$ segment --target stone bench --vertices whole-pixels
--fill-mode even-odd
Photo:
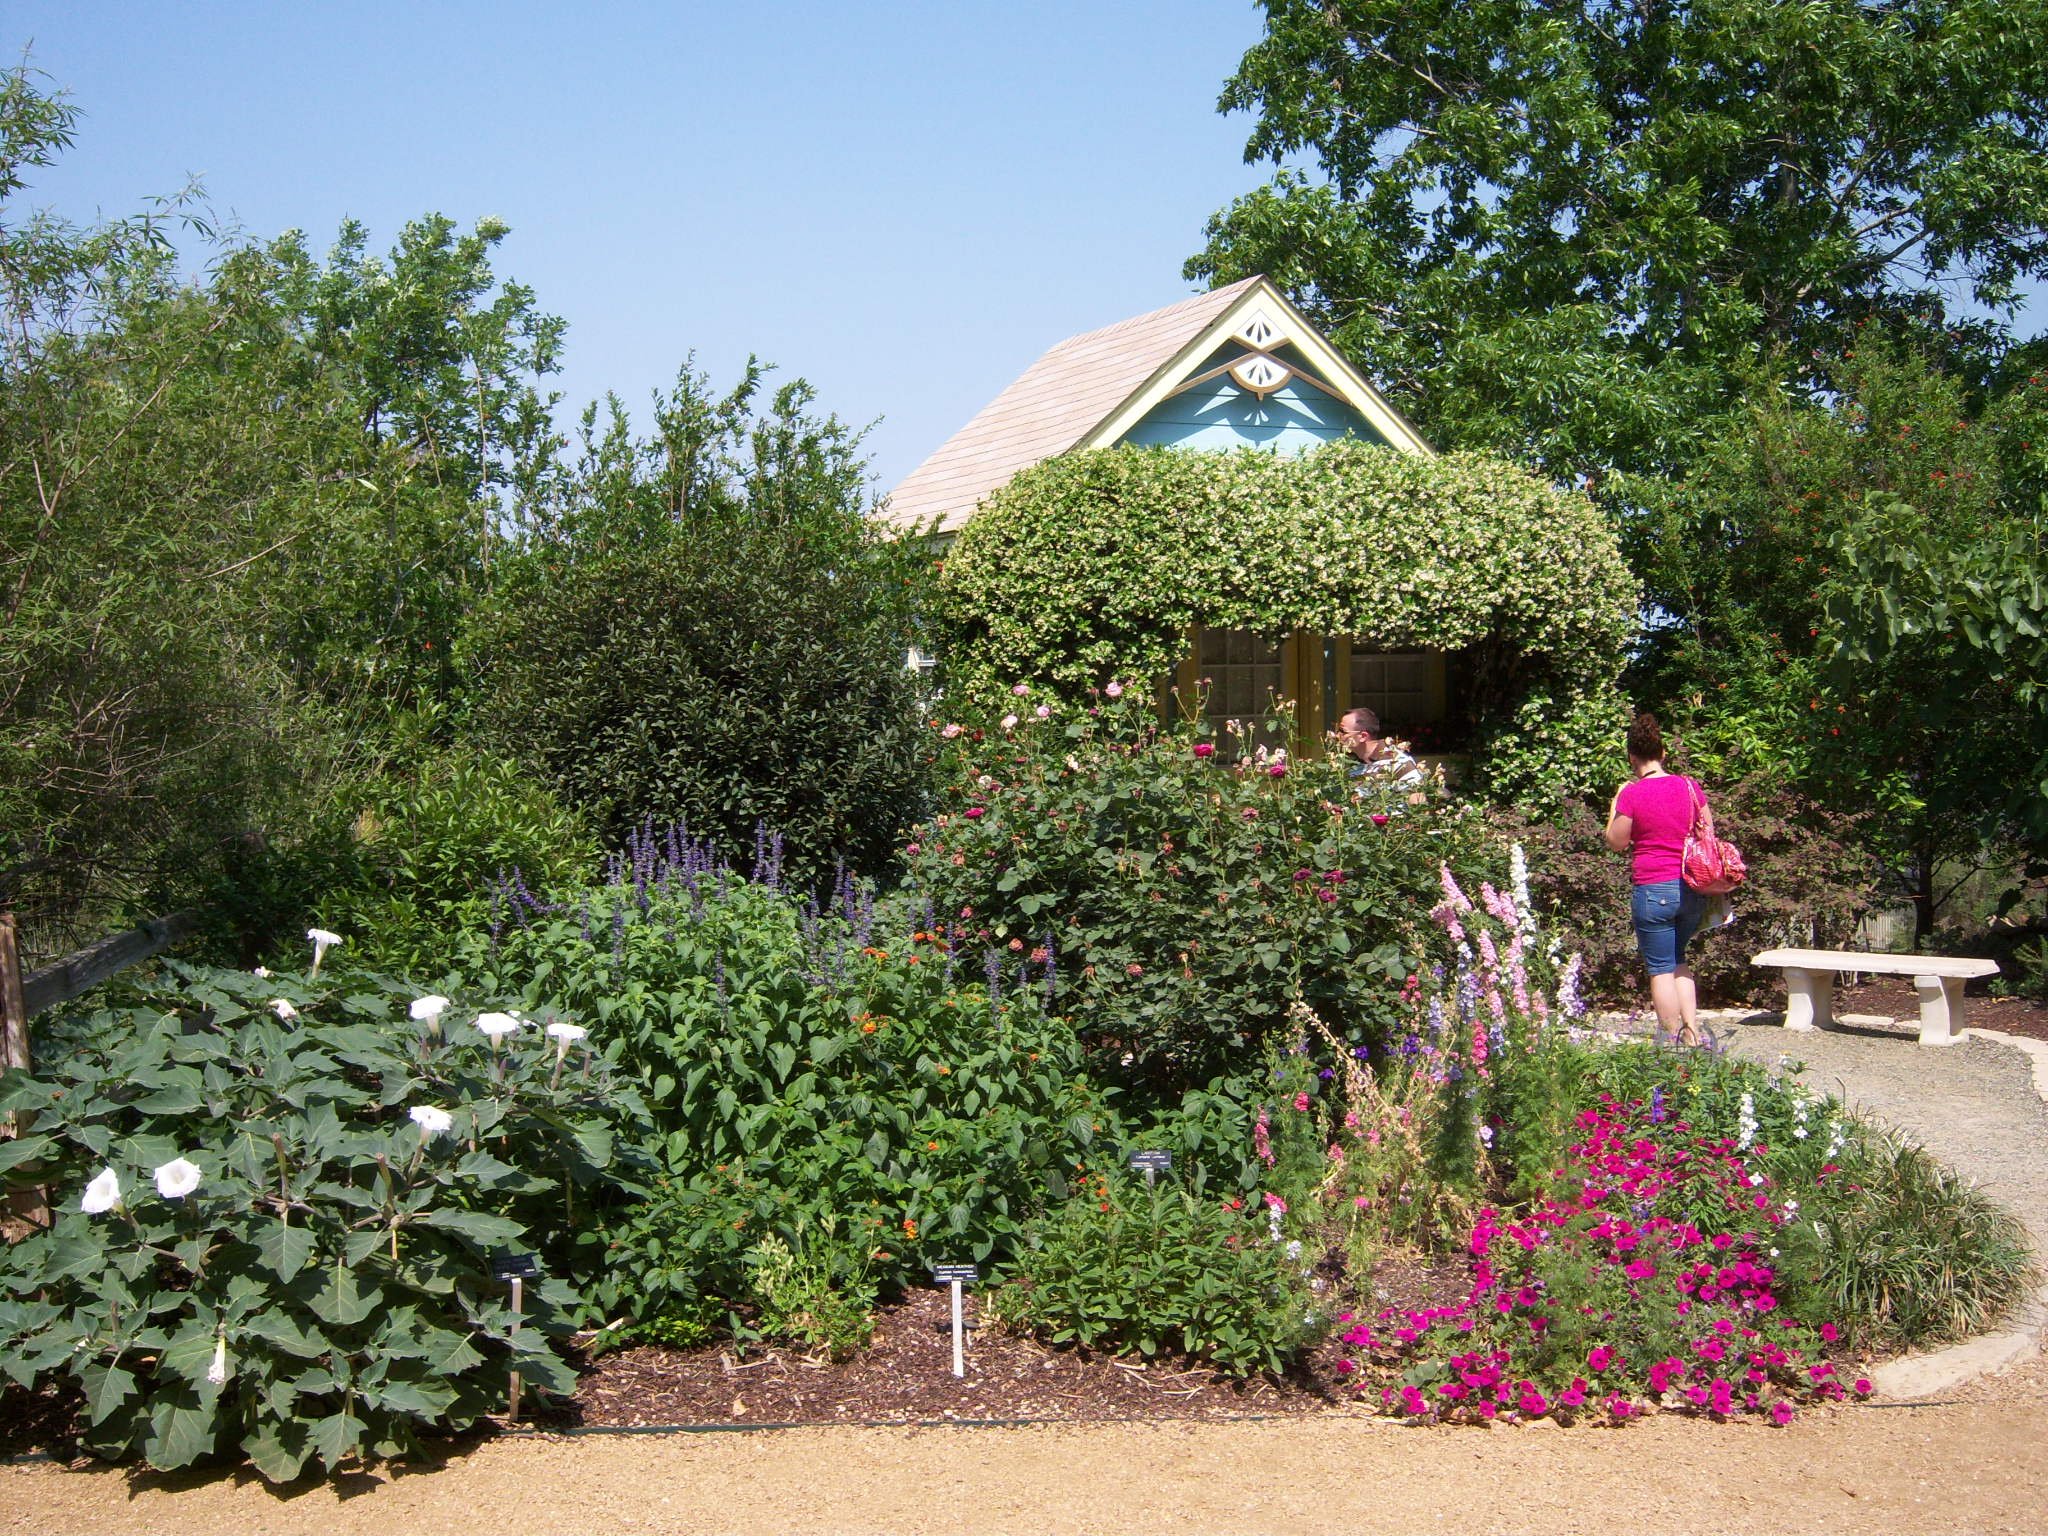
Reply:
[[[1919,997],[1921,1024],[1919,1040],[1922,1045],[1950,1045],[1958,1042],[1965,1020],[1964,984],[1970,979],[1997,974],[1999,967],[1993,960],[1794,949],[1777,949],[1755,955],[1752,965],[1779,968],[1785,972],[1788,999],[1783,1026],[1795,1030],[1813,1030],[1831,1024],[1834,975],[1840,971],[1910,975]]]

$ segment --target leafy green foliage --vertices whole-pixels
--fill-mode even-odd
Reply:
[[[910,878],[969,952],[993,946],[1051,959],[1054,1008],[1072,1017],[1101,1054],[1133,1058],[1128,1075],[1188,1087],[1242,1063],[1300,996],[1356,1040],[1385,1041],[1396,1022],[1395,990],[1440,940],[1424,919],[1442,861],[1471,859],[1486,839],[1476,816],[1433,789],[1411,805],[1411,791],[1352,776],[1346,760],[1225,762],[1211,741],[1154,726],[1149,705],[1126,695],[1078,710],[1060,702],[1050,719],[960,738],[940,790],[942,811],[910,847]]]
[[[1920,356],[1872,342],[1835,366],[1843,393],[1822,407],[1759,390],[1748,410],[1719,429],[1686,482],[1634,482],[1622,491],[1646,509],[1627,537],[1651,597],[1674,621],[1651,639],[1639,668],[1644,691],[1672,700],[1690,749],[1738,774],[1775,774],[1835,809],[1876,811],[1863,830],[1917,904],[1923,943],[1944,893],[1934,883],[1938,867],[1975,859],[1986,840],[2023,826],[2036,809],[2044,713],[2025,683],[2041,557],[2026,496],[2038,481],[2044,394],[2032,386],[1978,409],[1962,385]]]
[[[871,1252],[862,1241],[846,1241],[837,1231],[838,1223],[828,1216],[815,1231],[801,1232],[795,1245],[776,1234],[761,1239],[748,1254],[748,1283],[758,1311],[752,1328],[764,1338],[784,1338],[823,1349],[833,1360],[845,1360],[871,1342],[875,1323]]]
[[[600,1030],[607,1057],[644,1088],[657,1176],[586,1239],[590,1294],[607,1315],[653,1320],[691,1313],[708,1293],[737,1310],[756,1294],[750,1275],[761,1238],[779,1236],[796,1254],[828,1232],[869,1256],[877,1283],[900,1283],[928,1259],[986,1259],[1009,1251],[1044,1200],[1065,1195],[1068,1176],[1109,1119],[1105,1091],[1085,1079],[1071,1030],[1042,1010],[1039,977],[1009,966],[992,986],[978,956],[955,968],[950,949],[926,931],[873,944],[864,898],[848,886],[842,911],[824,915],[768,884],[740,879],[715,866],[704,849],[643,842],[620,867],[619,883],[508,913],[497,936],[472,934],[462,968],[488,986],[524,989],[530,1007],[549,998]]]
[[[675,396],[657,404],[662,437],[640,446],[614,432],[575,488],[578,521],[536,534],[523,561],[524,595],[502,629],[476,649],[483,707],[506,748],[534,761],[564,798],[616,839],[646,816],[685,823],[737,858],[763,823],[785,835],[790,871],[813,887],[830,878],[836,860],[860,870],[880,868],[895,830],[917,814],[925,765],[917,749],[917,696],[906,664],[915,555],[881,539],[863,512],[858,435],[807,415],[808,391],[791,385],[757,418],[745,414],[752,383],[714,407],[687,372]],[[600,559],[558,541],[569,533],[621,552]]]
[[[30,176],[69,143],[73,110],[22,67],[0,78],[0,286],[13,321],[0,348],[0,663],[0,894],[58,948],[64,924],[98,926],[126,903],[185,904],[254,832],[297,833],[326,786],[360,776],[362,751],[391,711],[448,699],[455,638],[492,579],[498,501],[554,448],[534,379],[553,367],[560,323],[538,313],[529,291],[496,282],[487,257],[506,231],[489,221],[465,235],[439,217],[406,226],[389,261],[366,256],[364,231],[352,224],[324,263],[294,234],[262,246],[215,239],[200,204],[81,230],[18,207]],[[208,245],[204,277],[181,275],[166,234],[175,220]]]
[[[467,1024],[475,1009],[453,1005],[431,1025],[406,1018],[407,989],[322,976],[269,977],[172,965],[164,979],[109,1010],[61,1017],[41,1043],[46,1069],[0,1077],[0,1110],[30,1113],[29,1133],[7,1144],[7,1182],[48,1185],[60,1210],[52,1227],[0,1252],[0,1358],[23,1386],[69,1375],[86,1391],[91,1449],[168,1469],[239,1452],[269,1481],[415,1450],[422,1434],[461,1426],[499,1408],[508,1370],[546,1391],[569,1392],[574,1374],[553,1348],[578,1300],[564,1279],[546,1278],[529,1289],[526,1314],[515,1316],[488,1260],[492,1249],[562,1251],[577,1208],[608,1176],[616,1126],[638,1110],[602,1061],[565,1063],[567,1042],[490,1046]]]
[[[1233,454],[1123,448],[1064,455],[1024,471],[987,502],[949,550],[939,590],[950,686],[986,705],[1019,680],[1050,687],[1072,702],[1113,678],[1141,690],[1173,672],[1192,623],[1281,634],[1300,628],[1388,647],[1466,652],[1485,773],[1494,794],[1510,799],[1591,785],[1622,717],[1614,684],[1636,597],[1607,525],[1584,498],[1559,492],[1502,462],[1473,455],[1420,459],[1346,439],[1293,459],[1251,449]]]
[[[349,831],[356,866],[347,885],[325,890],[317,915],[339,929],[362,937],[351,959],[366,969],[431,975],[448,965],[459,932],[483,918],[491,889],[518,874],[532,890],[544,892],[581,885],[598,866],[597,844],[580,821],[519,763],[469,748],[422,746],[386,765],[375,779],[340,802],[354,808]]]
[[[1476,5],[1450,0],[1265,0],[1266,31],[1223,90],[1220,109],[1256,113],[1246,158],[1313,161],[1321,180],[1291,169],[1217,215],[1188,275],[1223,284],[1261,271],[1272,277],[1440,443],[1523,454],[1557,477],[1670,467],[1690,457],[1696,424],[1734,401],[1745,365],[1770,349],[1797,360],[1850,347],[1858,322],[1913,332],[1980,362],[2005,332],[1961,300],[2003,313],[2044,258],[2048,11],[2033,0],[2010,6],[1819,3]]]
[[[1052,1341],[1152,1357],[1168,1351],[1203,1360],[1232,1375],[1279,1374],[1321,1329],[1305,1274],[1235,1202],[1206,1198],[1197,1190],[1167,1185],[1148,1192],[1119,1177],[1069,1201],[1049,1218],[1034,1247],[1019,1255],[1008,1284],[990,1297],[990,1312],[1004,1322]]]

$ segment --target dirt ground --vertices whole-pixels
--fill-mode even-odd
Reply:
[[[274,1494],[247,1473],[155,1475],[39,1464],[0,1466],[0,1531],[107,1535],[233,1532],[280,1536],[515,1531],[527,1536],[590,1532],[995,1533],[1415,1532],[1560,1533],[1621,1531],[1841,1536],[2048,1532],[2048,1368],[2038,1361],[1924,1407],[1859,1406],[1809,1414],[1785,1430],[1660,1416],[1625,1429],[1493,1428],[1417,1429],[1337,1412],[1269,1421],[922,1428],[814,1428],[727,1433],[505,1437],[481,1442],[419,1469],[376,1473]]]

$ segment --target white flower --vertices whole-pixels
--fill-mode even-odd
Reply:
[[[1019,717],[1013,713],[1005,716],[1001,722],[1002,728],[1007,731],[1012,730],[1019,724]]]
[[[273,973],[268,967],[260,966],[255,967],[252,974],[256,977],[262,979],[268,979],[272,977]]]
[[[118,1175],[110,1168],[105,1168],[89,1183],[81,1200],[81,1210],[87,1214],[101,1214],[120,1205],[121,1188]]]
[[[444,1109],[430,1105],[417,1105],[410,1108],[409,1117],[420,1129],[423,1142],[450,1130],[453,1124],[453,1116]]]
[[[271,1000],[268,1005],[280,1020],[289,1022],[299,1017],[298,1009],[288,1000],[280,998]]]
[[[1120,697],[1124,690],[1120,682],[1113,679],[1107,685],[1104,691],[1107,697],[1114,699]]]
[[[409,1006],[410,1017],[415,1021],[432,1023],[437,1020],[442,1012],[450,1005],[450,999],[436,994],[416,998]]]
[[[475,1021],[475,1027],[496,1043],[505,1036],[515,1032],[520,1028],[520,1021],[512,1014],[499,1012],[481,1014]]]
[[[343,942],[341,936],[330,931],[316,927],[307,929],[307,937],[314,945],[315,951],[313,964],[309,974],[317,974],[328,948]]]
[[[160,1195],[166,1199],[182,1199],[198,1189],[202,1176],[202,1170],[187,1159],[180,1157],[154,1169],[154,1180]]]
[[[556,1022],[548,1025],[545,1031],[546,1035],[560,1042],[565,1049],[567,1044],[585,1039],[589,1033],[586,1027],[566,1022]]]
[[[227,1379],[227,1370],[225,1336],[217,1335],[216,1349],[207,1373],[208,1382],[215,1385],[223,1384]]]

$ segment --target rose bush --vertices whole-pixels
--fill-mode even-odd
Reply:
[[[1253,754],[1231,764],[1195,727],[1161,728],[1147,704],[1123,688],[1079,708],[1059,703],[1049,717],[978,730],[944,726],[938,815],[905,848],[910,880],[953,943],[1046,956],[1052,1012],[1075,1019],[1091,1049],[1125,1076],[1179,1090],[1243,1068],[1298,996],[1356,1042],[1385,1042],[1398,1024],[1398,986],[1446,945],[1426,916],[1444,862],[1469,871],[1487,854],[1506,860],[1476,814],[1434,788],[1418,793],[1352,772],[1348,759],[1304,761]]]

